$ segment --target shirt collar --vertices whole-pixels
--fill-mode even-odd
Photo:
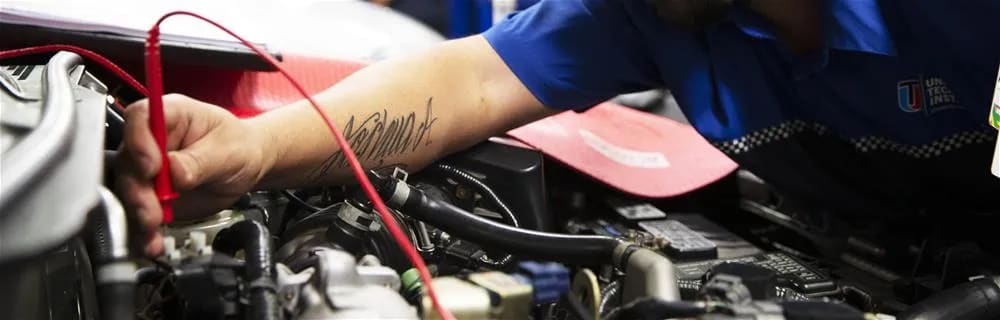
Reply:
[[[852,51],[856,51],[891,56],[896,54],[896,50],[876,0],[829,0],[824,15],[824,26],[825,44],[827,48]],[[776,39],[773,29],[763,17],[742,6],[737,6],[731,13],[730,18],[744,33],[751,37],[769,39]]]

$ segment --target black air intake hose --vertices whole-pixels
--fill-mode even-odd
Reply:
[[[996,278],[989,277],[958,285],[936,294],[918,303],[896,318],[902,320],[926,320],[949,319],[1000,319],[1000,290]]]
[[[267,227],[257,221],[249,220],[244,220],[220,231],[213,244],[213,250],[232,255],[240,249],[244,249],[245,261],[245,274],[250,290],[249,309],[250,319],[262,319],[273,320],[280,319],[275,287],[273,265],[271,254],[270,237]]]
[[[387,201],[387,205],[415,218],[431,224],[452,235],[475,242],[484,246],[524,257],[565,263],[589,265],[606,264],[618,265],[619,261],[615,261],[615,248],[622,244],[622,241],[607,236],[587,236],[550,233],[518,228],[480,217],[448,203],[428,197],[423,192],[400,183],[397,190],[397,180],[377,177],[379,193]]]

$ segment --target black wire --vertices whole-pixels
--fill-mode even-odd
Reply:
[[[252,208],[259,209],[257,210],[261,211],[262,216],[264,225],[269,227],[270,229],[271,219],[270,214],[266,207],[256,203],[252,205]]]
[[[921,243],[918,255],[912,267],[910,277],[915,278],[918,272],[923,261],[924,256],[927,249],[928,243],[928,238],[924,238]]]
[[[292,201],[301,206],[314,212],[322,210],[321,208],[315,206],[308,203],[304,200],[299,197],[292,192],[288,190],[282,190],[282,194]]]
[[[471,185],[477,189],[482,195],[493,203],[499,210],[505,221],[509,224],[515,227],[520,227],[520,223],[512,211],[489,186],[476,177],[461,169],[445,164],[438,163],[434,168],[443,173],[451,177]]]
[[[168,271],[168,272],[172,272],[174,269],[174,267],[168,263],[159,259],[149,259],[149,260],[161,268],[162,268]]]
[[[560,297],[560,301],[569,308],[567,308],[577,319],[584,320],[593,320],[593,316],[591,312],[587,310],[585,306],[577,299],[573,297],[569,294],[565,294]]]

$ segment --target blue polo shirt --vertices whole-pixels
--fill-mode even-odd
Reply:
[[[523,83],[542,103],[553,108],[581,110],[622,93],[662,87],[670,89],[692,125],[715,146],[786,194],[811,205],[856,214],[880,213],[904,214],[916,211],[978,211],[995,209],[1000,193],[1000,181],[988,173],[995,133],[986,123],[1000,55],[1000,1],[900,0],[827,0],[822,18],[824,48],[809,54],[794,54],[781,44],[766,19],[745,7],[736,5],[723,21],[698,32],[686,31],[661,20],[645,0],[546,0],[528,9],[514,14],[483,34],[492,46]]]

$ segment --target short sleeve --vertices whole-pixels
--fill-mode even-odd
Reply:
[[[548,107],[560,109],[584,109],[623,93],[639,91],[662,86],[662,81],[639,31],[632,22],[623,2],[632,0],[545,0],[523,11],[513,14],[484,33],[485,38],[513,72],[536,98]]]

